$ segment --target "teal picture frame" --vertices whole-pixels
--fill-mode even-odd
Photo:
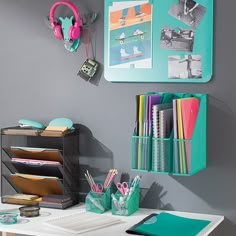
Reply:
[[[191,14],[186,10],[187,0],[148,0],[144,1],[140,0],[131,1],[125,0],[106,0],[104,7],[104,72],[105,79],[111,82],[160,82],[183,83],[205,83],[211,80],[213,73],[213,0],[189,0],[189,9],[193,8]],[[142,17],[135,18],[135,6],[140,5],[141,13],[144,13]],[[127,7],[128,13],[125,20],[125,24],[122,25],[122,14]],[[137,28],[142,34],[135,34]],[[142,10],[149,9],[149,12],[142,12]],[[137,44],[136,51],[135,55],[135,45]],[[197,5],[194,9],[194,3]]]

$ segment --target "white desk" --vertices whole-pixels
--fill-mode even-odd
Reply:
[[[46,208],[41,208],[40,212],[40,216],[32,218],[28,218],[18,217],[18,221],[19,223],[11,225],[4,225],[0,223],[0,231],[2,231],[4,236],[14,236],[15,233],[28,235],[45,236],[72,236],[72,233],[65,233],[61,231],[53,229],[43,224],[43,222],[56,217],[75,213],[79,210],[83,209],[85,205],[78,205],[65,210],[61,210]],[[152,213],[157,213],[161,211],[153,209],[140,209],[139,211],[130,216],[125,217],[117,216],[113,216],[121,219],[122,223],[111,226],[93,231],[87,232],[82,235],[94,236],[107,235],[117,236],[128,235],[125,231],[126,230],[143,219],[143,218]],[[181,212],[171,211],[167,211],[167,212],[181,216],[199,219],[210,220],[211,222],[208,226],[203,229],[197,236],[207,236],[211,232],[222,222],[224,218],[223,216],[213,215],[200,214]],[[5,204],[0,204],[0,212],[6,211],[19,213],[17,205]],[[107,212],[103,214],[111,216],[111,212]]]

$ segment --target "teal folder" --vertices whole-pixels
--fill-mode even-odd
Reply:
[[[172,214],[163,212],[158,215],[156,215],[139,225],[135,228],[135,231],[144,235],[157,236],[195,236],[202,230],[211,222],[209,221],[189,218],[177,216]]]

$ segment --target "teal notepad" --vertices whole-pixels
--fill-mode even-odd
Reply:
[[[140,225],[135,228],[135,232],[141,233],[145,235],[156,236],[195,236],[210,223],[210,222],[211,221],[194,219],[182,217],[167,213],[163,212],[158,215],[154,216]]]

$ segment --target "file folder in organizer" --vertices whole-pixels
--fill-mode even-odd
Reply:
[[[60,150],[56,149],[44,148],[38,148],[15,146],[11,146],[10,148],[11,152],[15,154],[16,157],[27,159],[43,160],[52,161],[56,161],[61,163],[63,162],[63,158]]]
[[[179,154],[178,145],[178,144],[176,140],[178,137],[178,127],[177,122],[178,124],[177,117],[177,100],[173,100],[173,123],[174,137],[175,141],[174,139],[174,145],[173,149],[174,147],[173,156],[173,169],[175,173],[179,173],[179,157],[178,152]]]
[[[192,137],[199,109],[199,99],[197,98],[189,98],[185,99],[181,99],[181,103],[182,115],[183,125],[184,139],[186,140],[190,140]],[[186,141],[185,144],[186,151],[187,165],[188,169],[188,173],[190,173],[191,163],[191,159],[190,152],[191,146],[190,141]]]
[[[23,193],[26,194],[33,194],[41,196],[45,196],[51,194],[55,194],[62,195],[63,193],[63,188],[62,183],[60,179],[56,177],[46,176],[33,175],[16,173],[17,174],[11,174],[10,176],[10,180],[13,185]]]
[[[135,135],[138,136],[139,134],[139,109],[140,95],[136,95],[136,122],[135,127],[136,125]]]
[[[147,135],[147,117],[148,103],[148,99],[146,95],[144,95],[143,106],[143,136],[148,136]],[[141,163],[141,169],[145,169],[147,156],[147,150],[148,152],[147,148],[148,144],[147,146],[147,139],[145,137],[143,138],[142,139],[142,146]]]
[[[137,165],[138,169],[141,169],[142,165],[142,142],[143,144],[142,136],[144,135],[143,130],[144,126],[143,128],[144,120],[144,95],[140,95],[139,106],[139,132],[138,136],[140,136],[138,146],[138,154],[137,152],[138,156]]]
[[[177,111],[178,129],[178,141],[179,149],[180,167],[180,172],[181,174],[185,174],[187,173],[187,169],[185,153],[184,139],[183,128],[182,112],[181,109],[181,99],[177,99]]]

